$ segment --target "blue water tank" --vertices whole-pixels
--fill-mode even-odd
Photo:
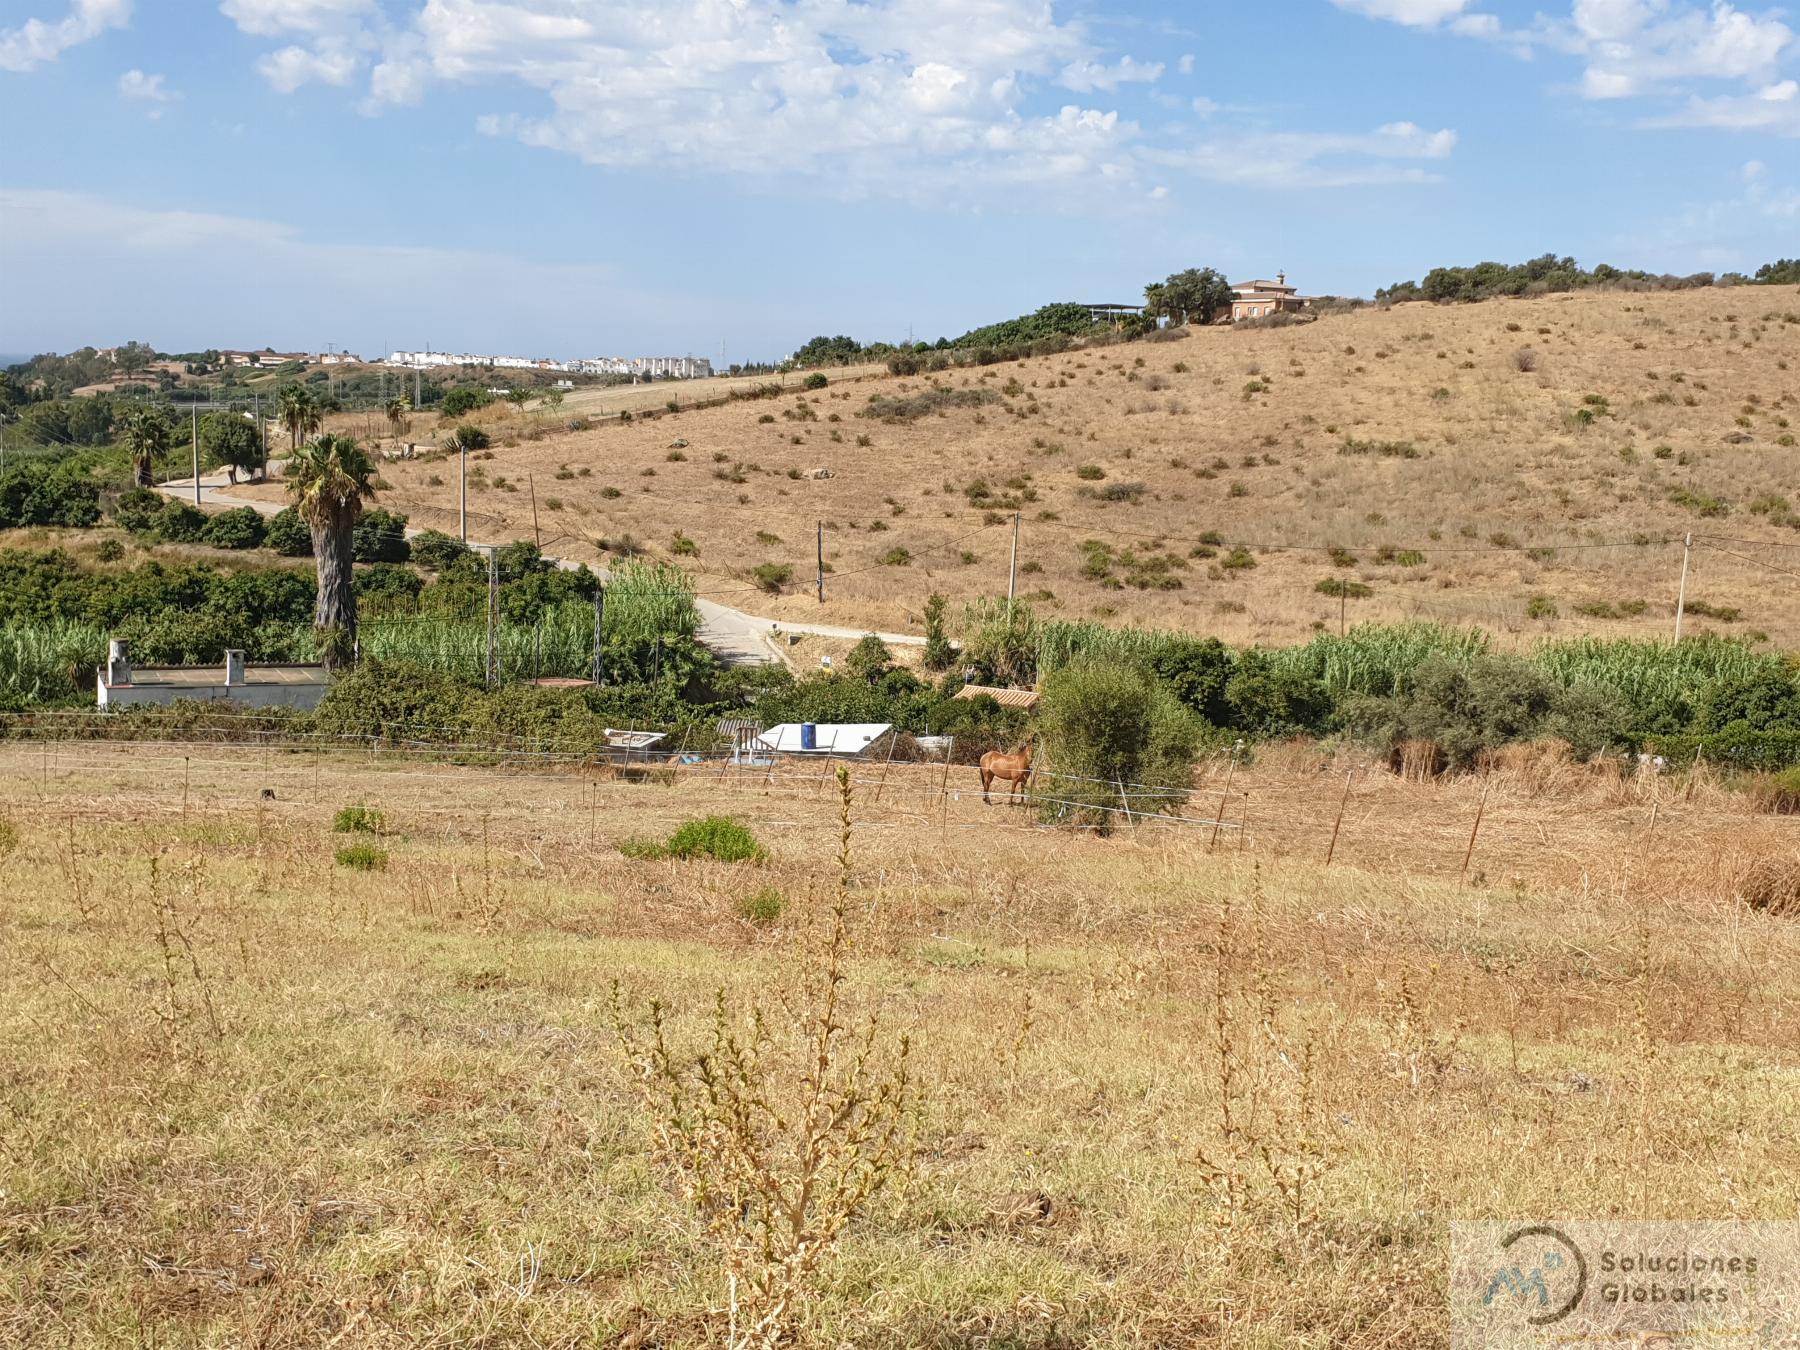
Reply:
[[[801,723],[801,748],[808,751],[817,749],[817,729],[815,723]]]

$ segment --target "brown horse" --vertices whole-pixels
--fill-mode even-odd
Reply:
[[[1022,801],[1028,788],[1034,751],[1034,741],[1028,741],[1021,750],[1010,754],[994,751],[984,753],[979,761],[984,803],[991,803],[990,788],[996,778],[1009,781],[1008,803],[1011,804],[1015,791],[1019,794]]]

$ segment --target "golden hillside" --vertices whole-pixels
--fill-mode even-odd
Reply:
[[[1222,329],[911,379],[879,374],[764,399],[569,432],[535,412],[483,411],[495,446],[470,485],[472,538],[531,537],[533,488],[545,551],[602,563],[625,537],[662,556],[684,536],[704,594],[769,615],[890,629],[917,627],[920,603],[933,588],[956,598],[1005,591],[1013,506],[1022,513],[1020,590],[1048,614],[1212,631],[1230,640],[1290,641],[1341,621],[1431,618],[1524,635],[1667,633],[1687,531],[1707,536],[1693,554],[1689,632],[1711,627],[1800,646],[1800,604],[1788,597],[1800,563],[1794,440],[1800,417],[1800,295],[1761,287],[1662,294],[1591,293],[1453,307],[1412,304],[1260,332]],[[385,502],[424,524],[456,530],[456,464],[425,460],[385,466]],[[914,398],[936,385],[992,400],[900,420],[868,417],[869,400]],[[789,564],[793,577],[779,596],[757,594],[750,570],[762,563]],[[822,607],[812,596],[815,521],[824,521],[829,575]],[[1324,580],[1350,582],[1350,598],[1318,591]]]

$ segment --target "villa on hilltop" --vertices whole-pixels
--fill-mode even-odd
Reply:
[[[1233,284],[1234,297],[1229,318],[1233,323],[1270,316],[1282,312],[1299,313],[1311,304],[1310,298],[1300,296],[1295,287],[1287,284],[1284,272],[1278,272],[1276,280],[1255,280]]]

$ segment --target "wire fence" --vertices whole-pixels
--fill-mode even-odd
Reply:
[[[838,765],[859,774],[865,802],[906,806],[947,819],[950,804],[978,800],[998,806],[1016,801],[1046,829],[1062,821],[1103,829],[1150,824],[1237,831],[1245,827],[1246,812],[1228,820],[1227,805],[1247,803],[1247,793],[1226,791],[1212,817],[1182,812],[1196,789],[1092,778],[1036,765],[1016,797],[1006,780],[995,781],[991,792],[967,781],[975,766],[956,764],[952,758],[900,760],[881,752],[852,755],[759,748],[751,755],[739,749],[616,746],[550,747],[422,736],[416,725],[406,734],[369,734],[250,726],[252,714],[217,714],[219,725],[182,728],[177,735],[119,735],[116,716],[109,727],[105,714],[58,712],[0,716],[0,744],[37,747],[43,784],[78,767],[168,784],[178,767],[184,784],[194,771],[259,769],[268,780],[308,789],[317,801],[325,768],[341,769],[357,762],[387,778],[445,783],[444,766],[485,773],[481,781],[503,783],[525,777],[568,783],[604,777],[669,787],[686,786],[808,799],[822,799]]]

